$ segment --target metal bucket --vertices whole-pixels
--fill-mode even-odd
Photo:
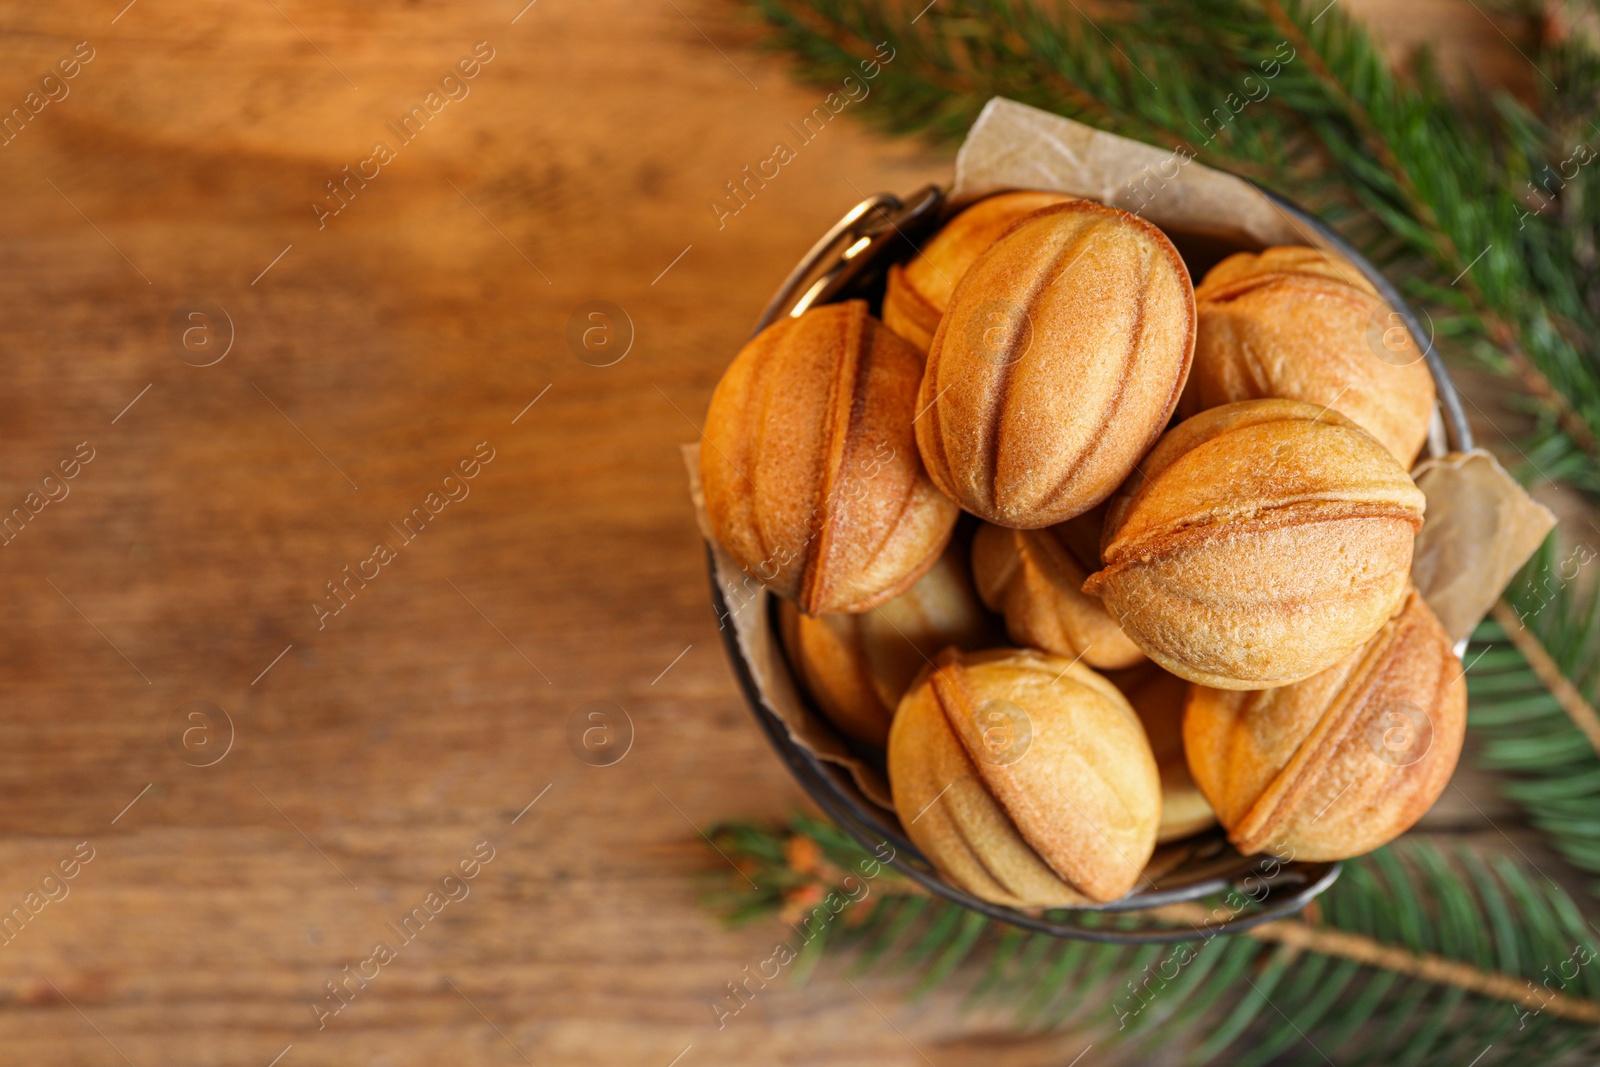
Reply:
[[[1183,861],[1120,900],[1097,906],[1024,910],[987,902],[947,883],[905,835],[895,815],[865,798],[844,768],[821,759],[794,741],[787,727],[764,703],[731,627],[723,627],[726,649],[750,708],[785,764],[816,803],[863,847],[872,850],[887,842],[896,852],[891,866],[932,894],[1015,926],[1059,937],[1103,942],[1144,943],[1206,939],[1297,913],[1329,887],[1340,874],[1340,864],[1239,856],[1217,828],[1177,843],[1189,850]],[[756,333],[783,315],[795,315],[814,305],[854,298],[878,299],[888,265],[906,258],[952,214],[943,190],[932,185],[904,201],[891,194],[877,194],[854,207],[819,240],[784,281],[756,324]],[[1303,232],[1311,232],[1355,265],[1380,293],[1422,348],[1437,389],[1437,411],[1426,449],[1428,455],[1471,449],[1473,442],[1458,393],[1413,310],[1378,270],[1325,224],[1290,203],[1262,191]],[[1187,924],[1140,911],[1215,897],[1246,902],[1213,910],[1231,913],[1220,919]],[[712,562],[712,597],[719,620],[730,614]],[[1174,243],[1184,251],[1184,234],[1172,232]],[[828,720],[813,705],[812,712],[824,724]]]

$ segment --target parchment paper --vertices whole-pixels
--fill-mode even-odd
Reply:
[[[1108,133],[998,96],[985,105],[958,154],[951,201],[960,204],[1008,189],[1041,189],[1086,198],[1137,213],[1162,228],[1212,234],[1229,240],[1240,250],[1283,244],[1316,244],[1313,236],[1247,182],[1159,148]]]
[[[1456,642],[1468,637],[1499,597],[1509,580],[1542,542],[1557,521],[1554,513],[1530,498],[1490,453],[1480,449],[1424,461],[1412,475],[1427,498],[1426,523],[1416,539],[1412,569],[1413,582]]]

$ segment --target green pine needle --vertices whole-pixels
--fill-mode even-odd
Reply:
[[[791,947],[815,961],[824,943],[857,949],[857,973],[874,968],[901,975],[912,998],[952,983],[968,985],[967,1008],[1000,1011],[1025,1031],[1071,1028],[1100,1042],[1126,1044],[1134,1053],[1185,1048],[1188,1063],[1494,1064],[1524,1061],[1531,1052],[1550,1063],[1560,1049],[1590,1056],[1600,1052],[1600,943],[1568,894],[1526,864],[1414,835],[1353,862],[1314,907],[1321,919],[1275,923],[1254,932],[1172,945],[1124,945],[1062,940],[1022,931],[951,903],[930,898],[857,847],[839,844],[838,829],[798,816],[786,830],[731,823],[714,829],[712,839],[742,871],[735,890],[789,923]],[[1450,982],[1415,967],[1419,954],[1457,968]],[[1140,921],[1129,915],[1099,915],[1098,922],[1119,926]]]
[[[1468,650],[1469,726],[1481,743],[1481,763],[1506,775],[1503,792],[1526,812],[1531,824],[1546,834],[1553,847],[1577,869],[1600,875],[1600,755],[1498,620],[1481,623]],[[1600,634],[1600,595],[1588,565],[1600,557],[1600,536],[1593,535],[1564,550],[1551,537],[1507,589],[1505,600],[1513,621],[1535,639],[1591,708],[1600,677],[1600,664],[1592,654]],[[1591,889],[1600,896],[1600,880]]]

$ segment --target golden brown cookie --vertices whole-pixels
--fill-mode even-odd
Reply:
[[[1211,270],[1195,291],[1198,326],[1194,361],[1178,413],[1184,417],[1225,403],[1261,398],[1288,398],[1336,408],[1379,439],[1408,469],[1425,443],[1435,404],[1435,384],[1422,353],[1395,313],[1353,266],[1330,253],[1311,248],[1287,246],[1230,256]]]
[[[933,339],[918,399],[916,441],[933,481],[965,509],[997,525],[1032,529],[1063,522],[1100,504],[1124,480],[1167,425],[1188,374],[1195,328],[1193,295],[1187,271],[1172,244],[1158,228],[1132,214],[1085,201],[1071,201],[1038,210],[1013,226],[980,255],[962,278]]]
[[[1185,755],[1183,740],[1183,719],[1190,683],[1153,665],[1116,674],[1110,678],[1126,696],[1141,720],[1157,763],[1162,793],[1162,813],[1157,837],[1158,845],[1185,838],[1216,824],[1216,815],[1192,776]]]
[[[1037,530],[1013,530],[984,523],[973,540],[973,575],[984,604],[1005,617],[1008,634],[1018,644],[1073,658],[1081,656],[1086,665],[1103,670],[1124,669],[1145,661],[1144,653],[1124,634],[1098,598],[1082,592],[1083,581],[1099,566],[1098,543],[1103,511],[1098,509],[1062,524]]]
[[[1184,717],[1184,738],[1191,770],[1238,850],[1246,854],[1265,851],[1309,861],[1334,860],[1363,854],[1388,842],[1413,825],[1441,795],[1458,760],[1465,728],[1467,696],[1463,669],[1441,624],[1414,590],[1402,610],[1367,643],[1321,674],[1287,687],[1252,694],[1193,687]]]
[[[726,371],[710,402],[699,459],[705,506],[717,538],[740,565],[778,595],[795,601],[806,614],[865,611],[905,591],[934,563],[950,537],[959,509],[928,480],[912,438],[916,388],[923,367],[918,353],[869,314],[862,300],[814,308],[771,325],[746,345]]]
[[[1108,681],[1080,663],[1034,651],[1002,649],[967,655],[948,649],[902,700],[890,732],[888,767],[896,808],[911,839],[951,882],[985,899],[1015,905],[1063,905],[1114,900],[1135,887],[1154,849],[1161,802],[1157,768],[1139,720],[1120,692]]]
[[[1085,590],[1100,596],[1126,633],[1160,666],[1191,681],[1223,689],[1262,689],[1291,684],[1323,670],[1367,641],[1399,608],[1407,586],[1414,537],[1423,520],[1425,499],[1395,458],[1372,436],[1336,411],[1290,400],[1257,400],[1210,409],[1169,431],[1111,503],[1106,517],[1103,569],[1088,578]]]

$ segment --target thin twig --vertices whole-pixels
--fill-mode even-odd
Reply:
[[[1510,605],[1500,599],[1491,610],[1492,616],[1505,632],[1508,639],[1522,655],[1541,683],[1558,702],[1577,728],[1583,733],[1596,754],[1600,756],[1600,716],[1573,684],[1531,629],[1527,628]]]
[[[1276,920],[1251,928],[1243,933],[1254,939],[1350,960],[1372,967],[1449,986],[1494,999],[1508,1001],[1558,1016],[1592,1025],[1600,1025],[1600,1002],[1545,990],[1543,996],[1527,978],[1477,968],[1469,964],[1428,953],[1418,953],[1386,944],[1368,936],[1325,927],[1316,927],[1298,920]],[[1199,904],[1177,903],[1150,910],[1150,915],[1185,923],[1204,924],[1210,912]]]

